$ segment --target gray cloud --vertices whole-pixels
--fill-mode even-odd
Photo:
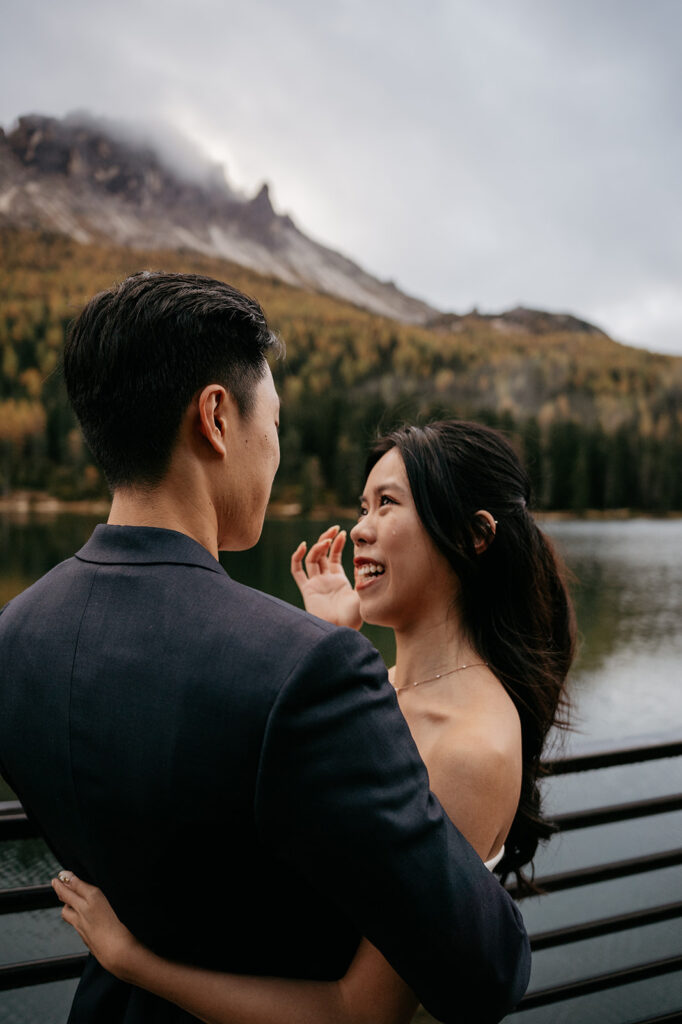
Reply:
[[[279,208],[289,211],[306,231],[443,308],[494,310],[522,304],[571,312],[595,321],[623,341],[682,354],[681,221],[678,180],[682,154],[676,104],[682,89],[678,44],[682,28],[682,6],[674,0],[643,4],[637,0],[488,1],[438,0],[419,6],[406,0],[342,0],[330,6],[303,0],[255,0],[249,5],[209,0],[122,1],[113,8],[67,0],[57,5],[9,0],[0,50],[0,121],[7,126],[19,114],[33,111],[59,115],[79,107],[122,120],[143,120],[170,125],[226,163],[232,183],[252,191],[267,177]]]

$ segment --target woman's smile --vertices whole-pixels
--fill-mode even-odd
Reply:
[[[354,558],[355,576],[355,587],[357,591],[365,589],[378,581],[386,572],[385,566],[377,561],[361,557]]]

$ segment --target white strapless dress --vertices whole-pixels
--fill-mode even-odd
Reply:
[[[504,844],[496,855],[489,860],[484,862],[485,866],[489,871],[493,871],[494,869],[504,856],[505,849]]]

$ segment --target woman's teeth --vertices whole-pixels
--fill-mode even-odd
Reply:
[[[362,578],[373,577],[381,575],[385,572],[385,567],[377,563],[366,563],[357,568],[356,572],[358,577]]]

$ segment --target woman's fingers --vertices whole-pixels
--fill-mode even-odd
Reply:
[[[67,904],[62,909],[61,916],[64,921],[75,929],[85,944],[88,945],[88,938],[85,924],[80,912]]]
[[[69,889],[86,898],[90,896],[96,891],[96,887],[85,882],[72,872],[59,872],[58,879],[68,885]]]
[[[66,903],[61,910],[61,918],[67,923],[75,927],[76,923],[79,918],[79,914],[73,907]]]
[[[56,879],[52,879],[52,886],[61,901],[71,906],[76,907],[80,906],[90,898],[95,891],[95,887],[90,885],[79,879],[73,872],[61,871]]]
[[[332,525],[319,535],[317,542],[311,547],[311,552],[319,546],[321,550],[326,551],[328,550],[330,544],[338,533],[339,529],[340,529],[338,525]]]
[[[305,560],[305,565],[309,578],[311,578],[324,572],[327,567],[327,557],[331,541],[330,537],[319,540],[312,545]]]
[[[329,561],[334,565],[341,565],[342,553],[346,542],[347,534],[345,530],[341,530],[333,539],[329,551]]]
[[[328,568],[328,559],[330,552],[331,545],[338,534],[340,527],[334,524],[321,534],[317,541],[311,548],[306,561],[306,567],[310,574],[324,573]]]
[[[317,541],[308,549],[305,541],[301,542],[292,554],[290,567],[293,578],[300,588],[309,579],[319,575],[327,570],[329,561],[335,564],[340,563],[342,550],[345,544],[346,534],[338,525],[332,525],[320,535]]]
[[[304,584],[307,578],[303,565],[303,559],[307,549],[306,541],[302,541],[293,553],[291,557],[291,561],[290,565],[291,573],[299,588]]]
[[[52,879],[52,886],[59,900],[66,905],[72,907],[83,906],[83,897],[72,891],[68,886],[56,879]]]

